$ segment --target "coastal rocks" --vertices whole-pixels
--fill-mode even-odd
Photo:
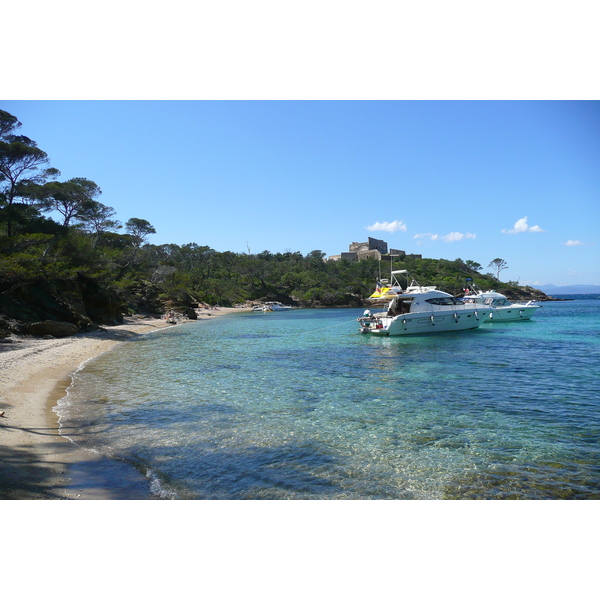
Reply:
[[[123,320],[118,299],[115,294],[104,288],[101,283],[81,274],[73,279],[52,279],[38,278],[24,281],[0,297],[0,313],[7,319],[13,319],[22,323],[51,320],[71,323],[83,330],[94,322],[101,324],[121,324]]]
[[[26,335],[27,331],[28,323],[23,323],[13,319],[11,319],[6,321],[8,328],[10,334],[21,335]]]
[[[203,307],[208,308],[208,306],[200,302],[186,292],[178,289],[177,291],[173,293],[169,299],[164,302],[164,307],[165,311],[173,311],[188,319],[195,320],[198,316],[196,310]]]
[[[0,340],[7,338],[11,335],[10,326],[8,322],[4,319],[0,317]]]
[[[140,314],[162,314],[166,308],[165,303],[161,297],[163,291],[160,287],[147,280],[137,280],[121,291],[124,302],[129,309],[134,312]]]
[[[51,336],[55,338],[59,338],[71,336],[79,333],[79,329],[76,325],[67,322],[47,320],[30,324],[26,329],[26,333],[38,337]]]
[[[185,307],[182,311],[187,318],[193,320],[197,320],[198,316],[196,312],[193,308],[187,307]]]
[[[0,319],[0,342],[8,341],[8,339],[11,335],[11,333],[9,325],[4,319]]]
[[[512,302],[541,301],[550,301],[552,298],[540,290],[527,286],[521,287],[514,287],[501,292]]]
[[[77,280],[77,284],[85,315],[94,323],[106,325],[118,325],[123,323],[123,310],[121,300],[112,290],[108,289],[99,282],[83,275],[79,274]]]

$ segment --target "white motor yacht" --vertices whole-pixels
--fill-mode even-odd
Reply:
[[[525,303],[513,303],[504,295],[492,290],[484,292],[477,286],[473,283],[468,282],[465,291],[468,293],[462,298],[466,305],[475,305],[489,312],[486,321],[508,321],[529,320],[540,307],[540,305],[532,301]]]
[[[391,336],[466,330],[478,328],[485,320],[491,310],[478,305],[468,305],[463,301],[431,286],[422,286],[411,277],[411,283],[404,289],[398,282],[398,275],[406,275],[407,281],[410,276],[406,270],[392,271],[392,285],[388,287],[398,290],[389,303],[386,310],[374,313],[367,309],[359,320],[361,333],[383,336]]]

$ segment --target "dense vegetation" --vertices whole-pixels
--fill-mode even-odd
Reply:
[[[30,322],[51,319],[73,323],[81,330],[99,323],[117,323],[125,313],[161,313],[168,307],[187,308],[196,302],[229,306],[262,299],[276,299],[304,306],[358,306],[372,293],[379,274],[386,277],[391,265],[385,261],[326,261],[323,253],[316,249],[305,256],[298,252],[247,254],[221,252],[193,243],[180,246],[174,244],[154,245],[148,241],[156,229],[143,218],[131,218],[123,225],[115,219],[116,210],[99,202],[102,191],[96,183],[82,177],[59,182],[60,172],[49,166],[49,157],[30,139],[16,133],[22,124],[12,115],[0,109],[0,327],[16,329],[13,321]],[[524,289],[498,281],[499,271],[507,265],[498,258],[489,265],[497,270],[496,275],[480,273],[482,266],[470,261],[409,258],[393,263],[394,269],[407,268],[423,285],[434,285],[453,294],[461,294],[467,276],[483,288],[494,287],[510,296],[523,296]]]

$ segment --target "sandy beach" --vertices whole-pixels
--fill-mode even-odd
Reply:
[[[148,497],[147,487],[143,477],[128,467],[82,449],[60,435],[57,415],[52,409],[65,394],[73,373],[85,362],[119,345],[161,328],[182,326],[195,321],[182,321],[174,326],[163,319],[128,317],[123,325],[104,327],[97,331],[59,339],[13,338],[11,342],[0,344],[0,414],[0,499],[144,499]],[[243,308],[221,308],[217,309],[199,309],[198,320],[249,310]]]

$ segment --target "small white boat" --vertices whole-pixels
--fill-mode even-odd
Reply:
[[[265,302],[265,311],[280,311],[291,310],[293,307],[285,305],[279,302]]]
[[[279,302],[273,302],[269,301],[264,303],[263,305],[258,305],[253,308],[253,312],[269,312],[290,310],[294,307],[284,305]]]
[[[490,309],[475,305],[468,305],[461,300],[431,286],[422,286],[411,277],[411,283],[404,289],[398,282],[397,275],[410,276],[406,270],[392,271],[392,284],[388,288],[398,290],[391,299],[386,310],[373,314],[369,309],[357,320],[360,324],[359,332],[372,335],[391,336],[458,331],[478,328],[485,320],[489,313]]]
[[[465,291],[467,294],[462,298],[467,305],[475,305],[489,311],[486,321],[508,321],[529,320],[540,307],[540,305],[532,301],[525,303],[513,303],[504,295],[492,290],[484,292],[472,282],[468,282]]]

